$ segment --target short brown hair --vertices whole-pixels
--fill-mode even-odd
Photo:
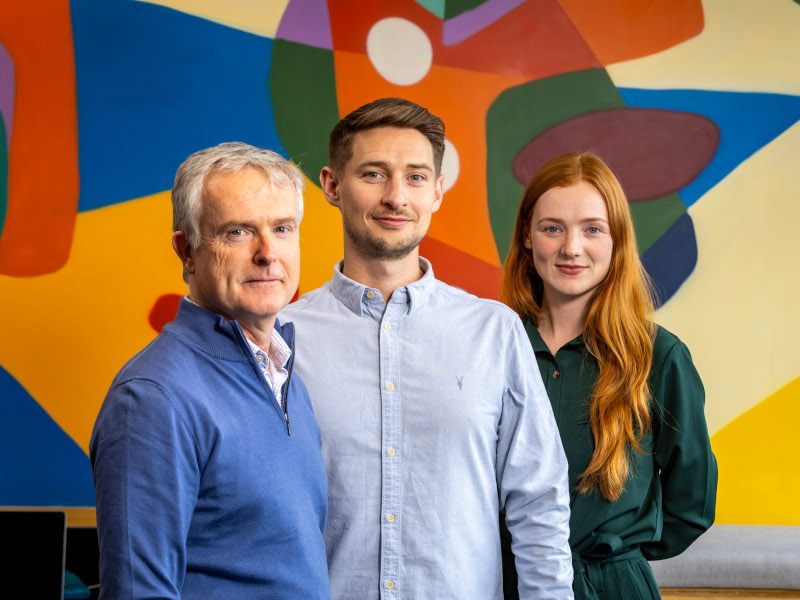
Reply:
[[[427,138],[431,144],[436,174],[440,174],[444,150],[444,124],[442,119],[428,111],[428,109],[408,100],[400,98],[381,98],[364,105],[353,111],[340,120],[333,129],[329,138],[329,165],[335,170],[340,170],[352,156],[352,145],[355,134],[361,131],[384,127],[391,127],[415,129]]]

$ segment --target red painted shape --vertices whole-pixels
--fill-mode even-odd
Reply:
[[[155,302],[150,312],[148,317],[150,325],[154,328],[156,332],[160,333],[165,325],[174,320],[177,313],[180,301],[183,296],[176,294],[166,294],[159,297]]]
[[[703,116],[689,113],[652,109],[620,108],[587,113],[553,126],[532,140],[518,153],[513,162],[514,176],[524,186],[546,161],[565,152],[591,150],[599,154],[612,168],[618,176],[630,201],[640,201],[662,197],[680,189],[692,181],[705,167],[713,156],[719,142],[719,131],[715,123]]]
[[[436,277],[449,284],[463,289],[477,296],[486,298],[499,299],[501,268],[487,263],[449,245],[427,236],[420,246],[420,254],[426,258],[432,263]]]
[[[14,61],[16,90],[13,136],[9,152],[8,207],[0,245],[0,273],[13,276],[35,276],[57,271],[68,261],[78,209],[77,109],[74,56],[69,0],[52,0],[44,4],[7,1],[0,1],[0,38]]]
[[[433,64],[491,73],[534,79],[561,73],[602,66],[571,20],[554,0],[541,0],[537,2],[525,2],[496,21],[458,44],[447,46],[442,43],[443,21],[412,0],[378,0],[363,3],[329,2],[333,44],[335,50],[366,54],[366,40],[371,27],[383,18],[396,17],[407,19],[422,29],[430,40],[433,52]]]

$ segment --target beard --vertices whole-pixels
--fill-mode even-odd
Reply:
[[[394,261],[402,259],[409,255],[412,251],[418,247],[427,232],[419,232],[415,230],[404,239],[391,243],[384,239],[371,235],[368,231],[360,230],[354,226],[346,218],[343,219],[344,229],[347,236],[363,257],[377,260]]]

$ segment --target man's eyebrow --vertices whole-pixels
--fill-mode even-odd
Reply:
[[[234,220],[227,221],[219,225],[218,230],[223,231],[234,228],[242,228],[247,227],[254,228],[258,228],[258,224],[252,220],[242,219],[232,219]],[[289,215],[268,218],[268,223],[270,227],[275,226],[292,224],[296,224],[298,220],[297,217]]]
[[[432,166],[431,166],[426,163],[410,163],[406,165],[406,167],[407,168],[418,170],[426,170],[433,171],[433,170]]]
[[[384,161],[366,161],[358,165],[358,169],[361,169],[373,167],[382,169],[387,171],[390,170],[390,166],[388,162]],[[433,172],[432,166],[426,163],[407,163],[404,167],[405,169],[422,170],[427,170]]]
[[[291,216],[282,216],[278,217],[269,219],[269,221],[272,226],[285,225],[292,225],[297,223],[297,217]]]

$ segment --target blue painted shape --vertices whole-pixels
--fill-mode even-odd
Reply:
[[[0,505],[43,506],[95,506],[95,496],[89,460],[83,451],[52,419],[16,380],[0,366],[0,454],[3,458],[0,462]]]
[[[688,213],[683,213],[673,224],[642,256],[642,261],[654,284],[656,295],[656,305],[660,306],[672,297],[691,274],[697,263],[697,246],[695,233],[692,220]]]
[[[716,123],[720,131],[719,145],[713,158],[702,172],[690,183],[678,192],[688,208],[745,160],[790,127],[800,119],[800,97],[790,95],[691,90],[649,90],[620,88],[619,93],[627,106],[682,111],[703,115]]]
[[[71,0],[76,65],[80,183],[79,211],[84,211],[170,189],[178,166],[191,152],[225,141],[244,141],[285,154],[276,132],[268,86],[273,41],[157,5],[123,0]]]

